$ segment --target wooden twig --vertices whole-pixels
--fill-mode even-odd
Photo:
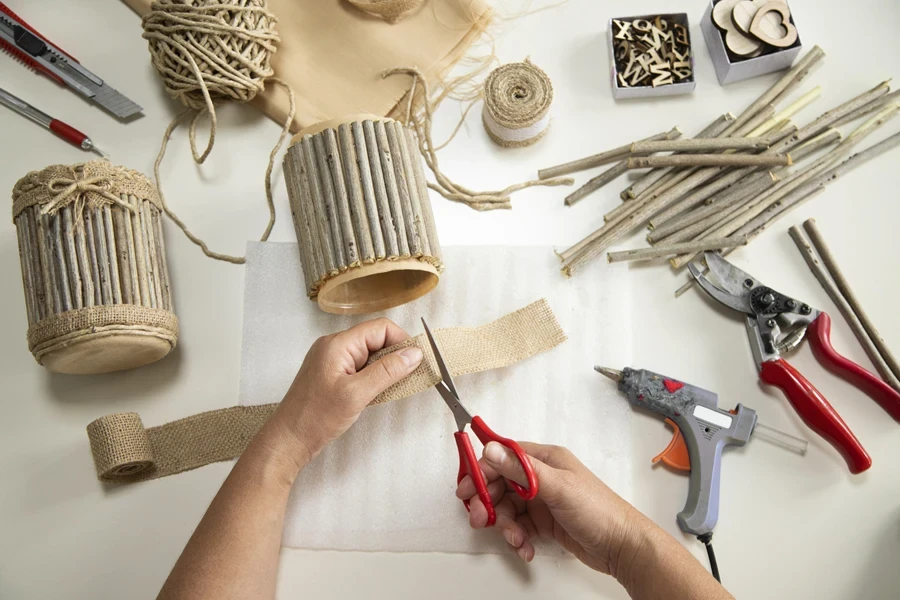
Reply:
[[[622,191],[620,195],[623,200],[627,200],[636,198],[645,192],[650,190],[652,186],[656,184],[672,170],[670,169],[653,170],[644,175],[629,187]],[[694,137],[699,138],[714,138],[719,136],[730,124],[735,119],[734,115],[729,112],[718,117],[699,133]]]
[[[725,209],[739,203],[744,200],[755,196],[774,185],[778,181],[778,177],[767,170],[766,172],[754,174],[747,182],[739,186],[732,186],[723,192],[716,201],[679,217],[667,221],[655,228],[647,238],[650,243],[655,243],[684,228],[716,214],[720,213]]]
[[[726,135],[732,133],[749,121],[764,107],[769,104],[774,104],[784,95],[803,80],[813,67],[824,57],[824,53],[819,46],[815,46],[771,87],[759,97],[746,109],[741,113],[729,127]]]
[[[627,162],[623,160],[592,179],[566,197],[564,202],[566,206],[572,206],[595,191],[599,189],[628,171]]]
[[[874,342],[869,336],[854,310],[842,294],[816,256],[815,252],[799,227],[795,225],[788,230],[791,236],[813,274],[842,314],[853,332],[878,371],[889,385],[895,389],[900,390],[900,382],[883,358]]]
[[[727,139],[750,138],[749,134],[774,116],[775,112],[775,106],[770,104],[763,107],[753,118],[733,132],[730,135]]]
[[[376,200],[373,176],[370,165],[369,155],[366,138],[363,131],[362,122],[355,121],[350,125],[361,186],[364,203],[374,250],[374,254],[377,259],[382,259],[386,256],[384,236],[379,218],[379,212]]]
[[[822,90],[821,86],[817,86],[791,104],[775,114],[761,125],[748,133],[748,137],[763,135],[772,129],[779,122],[785,119],[790,119],[801,110],[820,97]]]
[[[386,253],[390,256],[400,256],[396,230],[393,221],[385,177],[381,162],[380,149],[378,144],[373,121],[367,120],[362,123],[366,145],[368,149],[368,155],[373,182],[373,188],[377,203],[377,213],[381,221],[381,227],[384,240]],[[319,214],[325,214],[323,205],[319,205]]]
[[[743,236],[683,243],[670,246],[630,250],[607,253],[609,263],[615,262],[649,260],[691,252],[723,249],[746,245],[749,239],[747,236]]]
[[[872,114],[882,109],[883,106],[889,103],[900,101],[900,89],[884,95],[859,108],[836,122],[833,127],[839,127],[845,124],[859,119]]]
[[[822,193],[826,189],[824,184],[811,189],[804,188],[782,200],[735,232],[731,237],[743,235],[749,235],[751,240],[757,237],[772,225],[794,208],[798,207],[809,200]]]
[[[894,376],[892,387],[900,390],[897,382],[900,377],[900,364],[887,346],[871,319],[863,308],[859,300],[835,259],[816,224],[815,219],[808,219],[804,224],[804,228],[833,281],[867,334]]]
[[[350,214],[358,245],[357,249],[360,260],[364,263],[375,262],[375,253],[372,236],[368,226],[368,217],[364,202],[363,193],[355,147],[350,126],[345,122],[338,127],[338,145],[340,152],[342,168],[340,175],[344,182]],[[315,228],[315,223],[310,222],[311,228]]]
[[[669,166],[715,166],[719,167],[744,166],[766,167],[781,166],[788,166],[792,164],[791,155],[755,155],[733,154],[693,154],[689,155],[678,155],[639,157],[629,158],[627,162],[629,169],[651,168]]]
[[[338,217],[340,226],[342,242],[348,268],[360,264],[360,255],[351,215],[346,188],[344,181],[342,164],[336,135],[333,129],[326,129],[323,136],[315,136],[319,139],[324,138],[324,159],[328,169],[323,171],[322,175],[330,174],[335,206],[334,211]]]
[[[680,137],[683,133],[675,127],[668,131],[659,133],[644,139],[618,147],[608,151],[559,165],[539,170],[537,175],[541,180],[553,178],[620,161],[632,154],[632,146],[636,143],[674,139]]]
[[[687,152],[710,151],[739,150],[757,150],[769,148],[769,142],[767,138],[747,138],[733,137],[731,138],[713,138],[709,139],[693,138],[659,141],[635,142],[631,147],[631,154],[652,154],[660,152]]]
[[[651,218],[648,224],[649,228],[654,231],[667,224],[674,218],[688,210],[696,207],[705,201],[709,200],[723,192],[735,189],[734,183],[739,180],[756,171],[756,167],[743,167],[719,177],[708,184],[700,187],[669,207]],[[758,175],[765,176],[767,172]],[[743,183],[741,187],[746,187]]]

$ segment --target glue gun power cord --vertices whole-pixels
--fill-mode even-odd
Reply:
[[[712,539],[712,532],[707,533],[696,537],[705,545],[707,552],[710,565],[710,569],[713,576],[720,584],[721,580],[715,554],[711,543]]]

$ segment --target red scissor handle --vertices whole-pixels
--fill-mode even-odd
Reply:
[[[496,522],[496,512],[488,490],[486,481],[471,443],[469,435],[465,432],[455,432],[454,436],[459,454],[459,470],[457,480],[458,485],[466,475],[470,475],[475,486],[479,498],[486,509],[488,514],[487,527],[493,526]],[[463,500],[466,510],[470,509],[468,500]]]
[[[872,465],[872,460],[853,433],[835,410],[819,391],[801,374],[783,358],[762,363],[760,377],[762,381],[780,388],[803,420],[810,428],[836,448],[846,461],[851,473],[858,474],[868,469]]]
[[[859,365],[839,354],[833,347],[830,340],[831,328],[831,320],[828,314],[822,312],[807,329],[809,336],[810,344],[814,354],[821,364],[835,374],[844,379],[863,391],[873,399],[896,420],[900,421],[900,394],[882,380]]]
[[[476,416],[472,421],[471,426],[473,431],[482,443],[486,445],[490,442],[496,442],[512,451],[516,456],[524,472],[528,485],[527,489],[514,481],[507,480],[522,499],[529,500],[535,498],[538,492],[538,481],[531,463],[526,453],[518,443],[510,439],[499,436],[488,427],[480,417]]]

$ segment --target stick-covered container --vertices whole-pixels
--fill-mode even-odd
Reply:
[[[438,283],[443,264],[425,177],[414,134],[396,121],[384,118],[361,116],[330,121],[310,127],[294,137],[284,160],[284,171],[299,247],[307,294],[326,312],[341,314],[361,314],[383,310],[412,301],[431,291]]]
[[[155,188],[143,174],[100,160],[72,166],[56,165],[30,173],[18,181],[13,190],[12,218],[16,227],[28,323],[28,347],[38,362],[54,372],[75,374],[92,374],[135,368],[161,359],[176,345],[179,324],[173,308],[161,223],[162,208]]]

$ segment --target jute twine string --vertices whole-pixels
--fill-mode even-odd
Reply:
[[[399,74],[409,75],[412,79],[408,100],[406,125],[413,128],[417,136],[420,150],[429,168],[434,175],[436,183],[429,182],[428,186],[449,200],[459,202],[479,211],[483,211],[512,208],[510,198],[511,194],[524,189],[537,186],[548,186],[571,185],[575,182],[572,178],[560,178],[544,180],[532,180],[512,185],[498,191],[475,192],[453,181],[443,173],[439,165],[436,148],[432,137],[433,115],[440,103],[447,95],[446,91],[433,99],[426,79],[418,69],[413,67],[399,67],[387,70],[381,75],[385,78]]]
[[[350,4],[368,14],[379,17],[392,24],[396,23],[414,12],[423,5],[424,0],[348,0]]]
[[[283,81],[275,77],[270,61],[279,40],[275,27],[277,20],[268,9],[265,0],[184,0],[180,3],[168,0],[151,3],[151,11],[143,18],[144,38],[148,40],[152,62],[170,95],[180,100],[188,108],[171,122],[166,131],[154,167],[154,173],[164,211],[207,256],[236,264],[243,264],[245,259],[211,251],[168,206],[163,195],[159,171],[169,139],[181,120],[190,114],[189,137],[192,154],[196,163],[203,164],[213,148],[217,129],[215,105],[224,101],[248,102],[264,89],[267,80],[282,87],[289,95],[290,109],[277,143],[270,154],[265,176],[265,189],[270,221],[259,241],[266,241],[274,225],[276,217],[271,180],[276,156],[287,138],[295,112],[295,101],[292,89]],[[199,119],[208,114],[210,118],[210,131],[206,149],[198,153],[196,139]]]
[[[521,147],[534,144],[544,136],[549,128],[549,113],[553,98],[553,86],[547,74],[527,59],[523,62],[506,64],[491,72],[484,84],[484,99],[483,120],[486,131],[491,139],[503,147]]]
[[[52,199],[41,208],[41,214],[48,215],[53,215],[65,206],[73,205],[76,225],[83,228],[83,214],[85,205],[94,210],[100,208],[106,204],[114,204],[132,212],[136,211],[133,206],[110,193],[111,182],[103,176],[97,176],[86,179],[54,178],[48,182],[47,187],[49,195]]]

